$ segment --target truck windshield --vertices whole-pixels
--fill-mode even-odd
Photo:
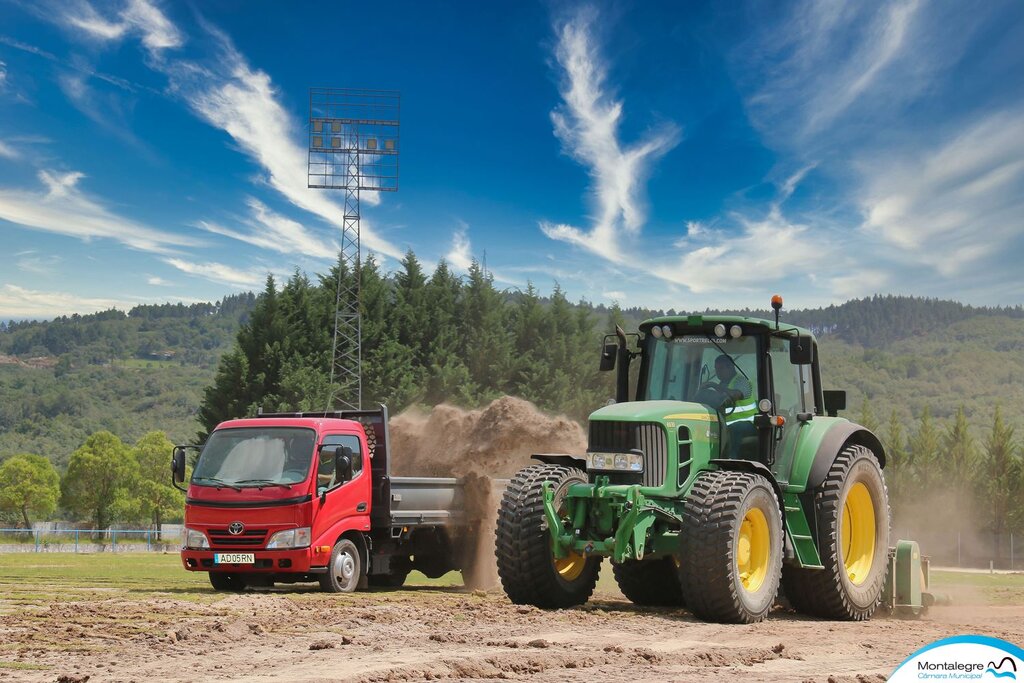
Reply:
[[[209,486],[249,487],[280,485],[290,485],[304,481],[310,472],[315,436],[314,430],[303,428],[231,428],[213,431],[201,453],[193,474],[192,483]]]
[[[733,399],[736,406],[756,402],[757,384],[756,364],[757,344],[755,337],[726,338],[722,339],[695,334],[676,336],[670,339],[648,335],[645,339],[646,373],[643,400],[668,400],[691,401],[711,405],[714,409],[721,406],[723,397],[721,389],[728,388],[737,394],[743,394],[742,399]]]

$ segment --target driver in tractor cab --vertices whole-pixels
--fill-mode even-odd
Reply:
[[[748,437],[756,437],[753,419],[757,412],[756,402],[750,380],[742,373],[738,372],[735,362],[730,356],[724,354],[717,357],[715,361],[715,374],[718,382],[710,381],[705,384],[720,395],[720,403],[716,407],[724,413],[727,430],[726,447],[727,458],[742,458],[741,448]]]

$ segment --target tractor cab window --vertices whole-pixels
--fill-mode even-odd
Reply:
[[[647,363],[642,400],[671,400],[699,402],[721,410],[729,422],[752,418],[757,400],[757,340],[751,337],[717,339],[702,335],[681,335],[668,338],[649,335],[645,338]]]
[[[811,365],[791,365],[789,353],[790,339],[776,337],[771,339],[769,353],[771,361],[775,395],[772,399],[777,414],[784,416],[787,420],[794,419],[798,412],[815,412],[815,407]]]

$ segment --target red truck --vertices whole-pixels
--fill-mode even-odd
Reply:
[[[249,585],[317,581],[325,592],[350,592],[367,585],[400,586],[413,568],[435,578],[451,570],[469,571],[474,524],[465,515],[463,488],[456,478],[392,477],[387,408],[371,410],[266,414],[220,423],[202,446],[176,446],[171,463],[173,484],[186,492],[185,527],[181,559],[186,570],[208,572],[213,589],[237,591]],[[200,449],[187,489],[181,487],[185,477],[186,449]]]

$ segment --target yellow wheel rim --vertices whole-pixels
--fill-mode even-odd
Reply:
[[[755,592],[760,589],[768,572],[771,545],[769,526],[765,515],[759,508],[752,508],[745,515],[740,525],[736,540],[736,570],[744,589],[749,592]]]
[[[572,581],[578,578],[582,573],[585,567],[586,561],[582,555],[574,551],[570,551],[565,558],[554,558],[554,564],[555,568],[560,577],[567,581]]]
[[[851,487],[843,507],[843,517],[841,529],[842,558],[849,580],[855,585],[860,585],[867,579],[874,561],[875,547],[876,524],[874,507],[870,492],[863,482],[858,482]]]

